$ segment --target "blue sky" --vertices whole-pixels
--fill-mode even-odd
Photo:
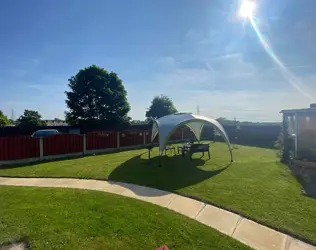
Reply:
[[[154,95],[166,94],[171,97],[180,112],[195,112],[198,104],[200,108],[200,114],[213,117],[224,117],[255,121],[280,121],[279,110],[289,108],[305,108],[314,100],[305,96],[292,86],[266,52],[249,22],[240,18],[237,14],[240,3],[238,0],[172,0],[147,1],[139,0],[99,0],[86,1],[78,0],[57,0],[53,1],[33,0],[28,1],[12,0],[2,2],[0,10],[0,109],[10,116],[13,108],[17,117],[26,109],[38,110],[45,119],[63,118],[63,113],[66,109],[64,92],[67,88],[67,80],[80,69],[94,64],[116,72],[123,81],[128,92],[128,99],[132,108],[129,115],[134,119],[144,119],[145,111]],[[312,97],[316,96],[316,48],[315,44],[316,36],[316,0],[261,0],[257,2],[256,23],[277,55],[295,78],[301,89]]]

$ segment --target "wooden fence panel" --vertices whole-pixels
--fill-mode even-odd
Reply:
[[[97,132],[89,133],[87,136],[87,150],[93,150],[111,148],[117,148],[117,134],[116,132],[106,131],[99,131],[101,132]]]
[[[32,158],[39,157],[40,152],[39,145],[39,139],[37,138],[33,138],[29,136],[19,136],[15,137],[8,137],[0,138],[0,161],[16,160],[28,158]]]
[[[150,144],[151,142],[151,131],[149,130],[145,131],[144,130],[145,136],[145,142],[146,144]]]
[[[124,132],[120,132],[120,147],[124,147],[128,146],[139,145],[143,144],[143,135],[145,131],[122,131]]]
[[[57,134],[59,135],[48,136],[43,138],[43,152],[44,156],[52,155],[69,154],[74,153],[83,152],[83,136],[74,134]]]

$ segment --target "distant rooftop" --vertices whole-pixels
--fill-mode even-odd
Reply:
[[[282,110],[279,112],[285,114],[298,113],[316,113],[316,103],[312,103],[309,108],[297,109]]]
[[[66,126],[68,125],[65,121],[57,119],[53,119],[55,120],[43,120],[46,122],[47,126]]]

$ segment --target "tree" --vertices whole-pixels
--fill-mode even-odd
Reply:
[[[69,92],[65,92],[67,97],[66,103],[69,109],[66,113],[66,121],[71,124],[77,123],[80,121],[105,121],[115,123],[126,122],[130,119],[127,115],[130,110],[130,106],[127,100],[127,93],[121,79],[120,80],[115,72],[108,72],[104,69],[95,65],[80,70],[76,75],[71,77],[68,84],[70,90]]]
[[[164,95],[160,95],[162,96],[155,96],[153,99],[149,108],[146,112],[146,117],[150,119],[156,119],[162,117],[166,115],[173,114],[177,113],[177,110],[174,105],[172,99]]]
[[[18,120],[19,126],[24,127],[30,128],[38,126],[46,126],[46,123],[40,119],[43,117],[39,114],[39,112],[31,110],[25,110],[23,114],[23,115],[20,116]]]
[[[5,126],[11,124],[10,121],[7,116],[5,116],[3,112],[0,110],[0,127]]]

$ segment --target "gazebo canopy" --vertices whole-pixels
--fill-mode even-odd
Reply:
[[[214,119],[198,115],[191,114],[187,113],[180,114],[174,114],[165,116],[155,120],[153,124],[151,141],[152,143],[158,132],[159,137],[159,141],[160,155],[164,150],[170,136],[178,127],[185,126],[189,127],[194,134],[197,140],[199,141],[201,136],[202,129],[205,124],[209,124],[216,128],[227,143],[230,153],[231,157],[231,161],[233,161],[231,145],[228,137],[224,129],[220,123]]]

